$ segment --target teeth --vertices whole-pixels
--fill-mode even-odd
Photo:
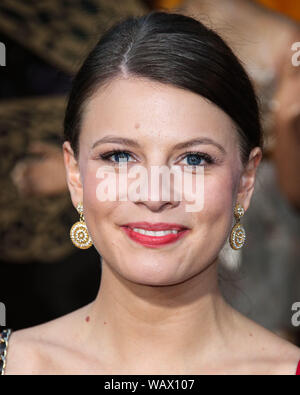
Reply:
[[[143,229],[137,228],[133,228],[133,231],[146,235],[153,236],[164,236],[170,234],[177,234],[178,232],[177,230],[173,230],[159,231],[148,231]]]

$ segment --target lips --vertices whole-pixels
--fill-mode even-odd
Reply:
[[[121,226],[122,230],[134,241],[147,247],[156,248],[168,244],[173,243],[177,241],[183,237],[188,233],[190,229],[184,226],[179,224],[169,223],[158,223],[138,222],[133,223],[129,223],[125,225]],[[157,235],[141,234],[142,231],[162,232],[165,231],[178,231],[176,232],[168,232],[168,234],[162,235],[161,234]]]

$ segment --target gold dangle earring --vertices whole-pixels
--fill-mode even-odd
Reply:
[[[74,224],[73,225],[70,230],[70,236],[71,240],[76,247],[82,249],[87,249],[91,247],[93,243],[89,235],[87,227],[84,219],[83,210],[83,206],[81,202],[77,205],[77,210],[80,216],[80,220],[78,221]]]
[[[232,229],[230,237],[230,244],[232,249],[237,250],[242,248],[245,242],[246,236],[245,230],[241,223],[240,224],[240,219],[244,214],[244,208],[238,203],[237,203],[234,210],[234,214],[236,223]]]

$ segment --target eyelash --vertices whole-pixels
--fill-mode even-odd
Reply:
[[[192,155],[196,156],[200,159],[204,159],[207,163],[206,165],[186,165],[190,168],[194,169],[200,166],[204,166],[205,167],[212,164],[216,163],[217,159],[205,153],[197,152],[187,152],[183,158],[181,159],[184,159],[190,155]],[[122,153],[125,154],[132,156],[130,152],[119,149],[118,149],[102,154],[98,155],[103,160],[117,164],[120,162],[115,162],[109,159],[111,156]]]

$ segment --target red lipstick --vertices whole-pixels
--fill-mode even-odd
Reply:
[[[156,248],[168,244],[173,243],[177,241],[183,237],[188,233],[190,229],[184,226],[179,224],[169,223],[158,223],[138,222],[133,223],[129,223],[122,226],[121,227],[124,231],[130,238],[136,242],[141,244],[147,247]],[[147,231],[157,232],[166,231],[178,231],[176,232],[170,233],[163,235],[155,235],[143,234],[137,231],[137,229]]]

